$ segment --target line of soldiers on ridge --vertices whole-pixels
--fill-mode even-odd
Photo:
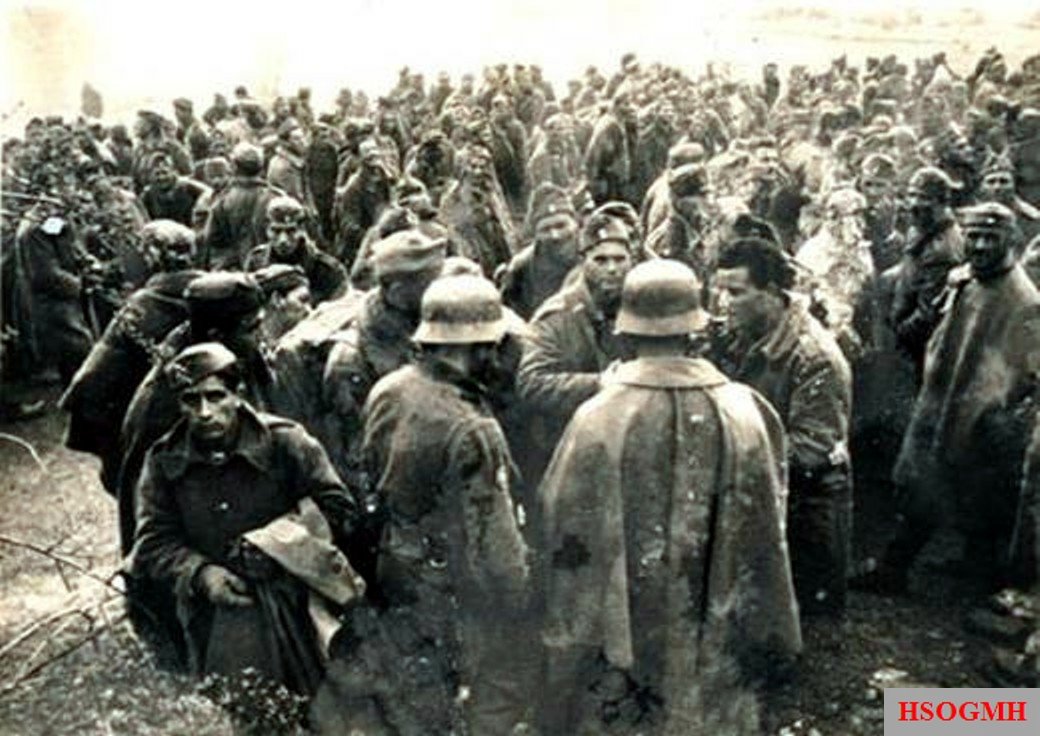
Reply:
[[[71,448],[99,456],[103,486],[116,497],[134,615],[197,672],[233,672],[249,665],[313,699],[311,725],[330,733],[597,733],[756,732],[754,692],[788,674],[801,648],[801,627],[842,617],[852,563],[853,503],[896,507],[893,538],[857,584],[888,595],[907,592],[912,565],[935,532],[948,525],[964,535],[964,565],[985,590],[1036,582],[1035,402],[1040,156],[1040,56],[1013,73],[993,49],[962,79],[940,54],[907,67],[894,56],[868,60],[863,72],[841,57],[819,75],[796,65],[783,83],[774,64],[753,84],[711,70],[698,78],[627,55],[609,81],[592,67],[558,99],[536,66],[492,67],[455,85],[443,74],[431,88],[409,69],[372,111],[362,94],[341,93],[336,113],[314,116],[306,89],[267,108],[240,89],[196,119],[190,100],[174,102],[175,122],[142,110],[131,142],[124,127],[37,119],[4,147],[4,378],[59,374]]]

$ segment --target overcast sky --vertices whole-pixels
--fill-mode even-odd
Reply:
[[[258,96],[309,85],[322,108],[342,85],[380,91],[392,83],[400,66],[407,64],[431,77],[442,68],[456,75],[498,61],[537,61],[558,84],[592,63],[613,70],[621,53],[631,48],[648,60],[663,60],[697,70],[710,58],[756,66],[768,55],[815,63],[813,56],[833,52],[834,42],[809,44],[798,33],[774,34],[747,20],[765,11],[797,5],[797,0],[697,2],[693,0],[422,0],[284,0],[270,3],[205,0],[110,0],[34,2],[2,1],[4,26],[0,110],[14,122],[28,112],[77,112],[81,83],[89,81],[103,92],[107,111],[118,116],[147,103],[167,107],[171,98],[183,93],[204,108],[215,91],[229,92],[237,83],[247,83]],[[816,35],[845,34],[854,17],[887,12],[897,19],[911,5],[927,16],[953,18],[962,2],[941,0],[824,1],[803,3],[829,9],[831,19],[809,24]],[[1040,13],[1037,0],[987,0],[986,11],[1005,21]]]

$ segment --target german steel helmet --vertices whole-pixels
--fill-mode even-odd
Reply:
[[[493,284],[482,276],[460,275],[439,278],[430,285],[423,296],[421,308],[421,322],[413,338],[417,342],[423,344],[463,344],[497,342],[506,334],[506,325],[500,296]]]
[[[653,259],[640,264],[631,270],[624,281],[621,306],[616,322],[615,333],[656,337],[683,335],[703,329],[708,324],[708,316],[701,306],[701,284],[693,271],[683,263],[669,259]]]

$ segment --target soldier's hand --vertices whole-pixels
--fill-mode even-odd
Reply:
[[[223,606],[252,606],[253,600],[248,594],[248,586],[246,582],[226,568],[212,563],[202,568],[198,575],[199,586],[204,594],[214,605]]]

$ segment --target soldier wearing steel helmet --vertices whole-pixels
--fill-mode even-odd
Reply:
[[[311,721],[319,733],[340,734],[356,728],[366,733],[395,733],[404,736],[463,733],[493,736],[513,733],[530,701],[531,644],[525,637],[528,600],[528,561],[510,494],[513,466],[506,440],[489,404],[486,378],[494,366],[497,347],[506,336],[508,323],[496,288],[481,276],[463,275],[438,278],[422,297],[422,320],[413,337],[420,351],[415,363],[396,370],[376,384],[365,406],[364,455],[385,522],[380,539],[376,586],[384,604],[379,611],[355,615],[354,626],[360,640],[356,649],[332,664],[327,683],[315,701]]]
[[[541,733],[554,734],[760,733],[746,683],[768,677],[771,667],[792,662],[802,644],[783,531],[786,438],[778,416],[762,395],[728,379],[706,359],[691,356],[691,336],[702,333],[709,322],[700,300],[701,286],[693,271],[678,261],[659,259],[636,266],[626,278],[616,329],[632,345],[636,358],[618,365],[601,392],[580,407],[567,428],[539,490],[545,530],[540,558],[546,588],[543,636],[547,661]]]

